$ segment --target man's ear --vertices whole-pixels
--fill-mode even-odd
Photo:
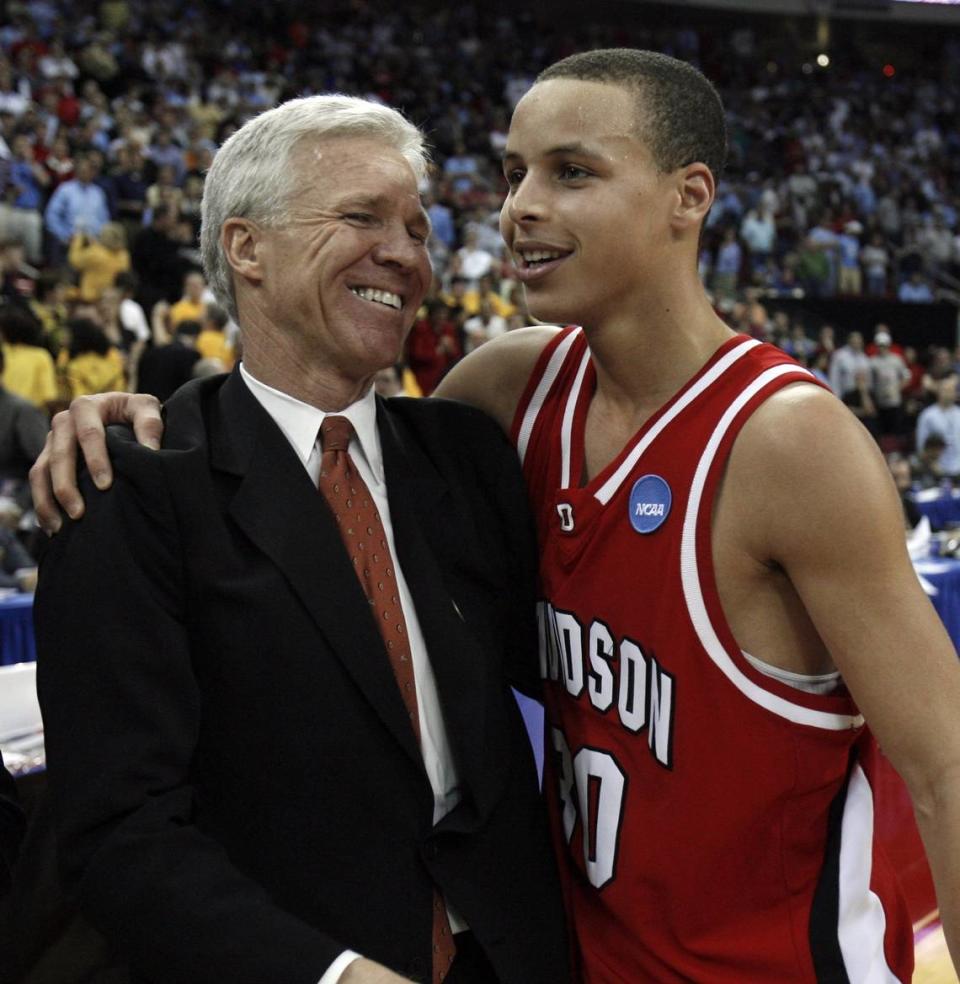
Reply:
[[[694,162],[680,169],[677,175],[677,201],[672,218],[674,228],[678,231],[694,228],[699,230],[715,198],[716,187],[714,177],[708,166],[701,162]]]
[[[263,243],[260,226],[246,218],[231,217],[226,220],[221,229],[221,245],[227,262],[238,276],[249,282],[259,284],[263,281],[262,258]]]

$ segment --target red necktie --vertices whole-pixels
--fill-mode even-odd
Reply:
[[[366,594],[381,635],[415,735],[420,742],[419,718],[411,650],[392,559],[383,526],[373,498],[347,451],[354,428],[347,417],[327,415],[321,423],[322,458],[318,487],[332,510],[355,571]],[[442,984],[455,955],[455,945],[441,894],[435,888],[433,904],[432,952],[433,956],[432,984]]]

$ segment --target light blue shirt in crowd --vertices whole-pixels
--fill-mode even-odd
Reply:
[[[943,472],[950,475],[960,475],[960,406],[952,405],[945,409],[938,404],[934,404],[922,410],[917,419],[916,444],[917,450],[922,450],[927,439],[932,434],[938,434],[944,439],[945,444],[940,461]]]
[[[76,232],[83,232],[93,237],[98,235],[103,225],[110,221],[109,209],[106,195],[102,188],[92,183],[84,184],[77,180],[69,180],[58,186],[51,197],[45,212],[45,224],[49,231],[61,242],[66,244]]]

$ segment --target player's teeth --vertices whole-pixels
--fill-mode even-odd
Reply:
[[[523,253],[522,255],[527,263],[531,263],[556,259],[560,258],[562,254],[554,251],[540,251],[532,251]]]

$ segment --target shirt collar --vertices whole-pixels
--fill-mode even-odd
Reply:
[[[328,413],[255,379],[242,362],[239,367],[241,377],[254,396],[280,428],[305,466],[317,444],[321,423]],[[351,442],[351,454],[361,453],[365,459],[376,482],[382,485],[384,481],[382,452],[376,425],[376,400],[372,385],[362,398],[335,414],[347,417],[352,423],[355,435]]]

